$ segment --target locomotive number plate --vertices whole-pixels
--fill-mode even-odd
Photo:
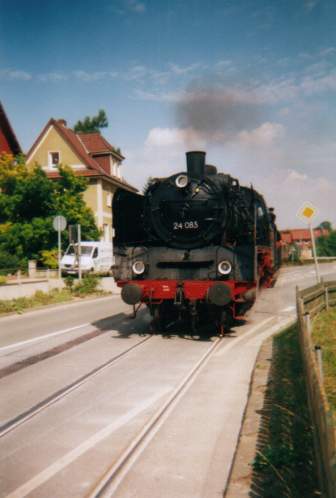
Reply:
[[[198,229],[199,227],[198,221],[185,221],[183,222],[174,222],[173,225],[173,229],[176,230],[181,230],[188,229],[186,230]]]

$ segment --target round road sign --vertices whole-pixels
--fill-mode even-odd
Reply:
[[[65,230],[67,224],[66,219],[65,217],[61,215],[58,215],[54,217],[53,222],[53,228],[57,231],[61,231]]]

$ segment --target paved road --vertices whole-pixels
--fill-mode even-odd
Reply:
[[[0,496],[14,498],[56,496],[60,498],[88,496],[103,474],[111,467],[176,388],[188,372],[208,350],[211,343],[174,336],[167,338],[156,336],[147,340],[98,375],[84,383],[72,393],[39,413],[0,439]],[[140,447],[110,487],[111,495],[119,497],[215,498],[222,495],[230,470],[248,394],[250,379],[258,349],[265,338],[290,321],[295,316],[294,285],[306,286],[314,282],[314,267],[284,268],[275,288],[262,291],[245,325],[236,328],[230,336],[224,338],[189,387],[164,416],[155,430]],[[91,330],[98,323],[103,324],[104,333],[77,346],[29,366],[0,380],[0,420],[2,424],[40,402],[49,394],[84,374],[110,357],[130,348],[146,338],[148,319],[144,313],[135,321],[129,321],[124,312],[119,313],[121,303],[116,296],[113,302],[101,301],[95,303],[70,306],[62,309],[0,320],[0,339],[3,348],[15,342],[38,337],[68,327],[88,323],[80,332]],[[17,360],[17,355],[26,355],[68,337],[67,333],[27,345],[2,351],[1,359],[10,363]],[[321,265],[323,276],[336,279],[336,264]],[[29,326],[25,333],[24,318],[29,318]],[[52,316],[52,325],[48,326],[48,317]],[[1,327],[6,322],[6,331]]]
[[[126,312],[129,313],[129,307],[122,302],[119,295],[115,295],[93,300],[88,300],[56,306],[56,307],[27,312],[20,315],[11,315],[6,317],[0,318],[0,348],[9,345],[13,343],[28,340],[40,336],[82,325],[93,324],[100,320],[106,319],[113,315]]]

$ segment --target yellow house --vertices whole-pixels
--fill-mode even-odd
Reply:
[[[76,133],[68,127],[66,121],[62,119],[56,120],[50,119],[28,152],[26,161],[27,165],[39,164],[51,180],[59,178],[58,165],[62,164],[70,166],[76,175],[87,177],[89,182],[84,197],[85,202],[93,211],[97,226],[102,232],[102,240],[108,241],[112,240],[112,200],[114,192],[119,188],[134,192],[138,191],[121,177],[121,163],[124,158],[121,153],[105,140],[100,133]]]

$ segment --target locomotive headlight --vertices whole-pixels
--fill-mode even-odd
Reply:
[[[188,179],[187,175],[182,174],[178,176],[177,177],[175,180],[176,186],[179,188],[185,188],[188,184]]]
[[[232,266],[230,262],[226,260],[222,261],[218,264],[218,270],[221,275],[228,275],[232,270]]]
[[[136,260],[132,265],[132,270],[134,274],[139,275],[143,274],[145,270],[145,265],[143,261],[139,260]]]

